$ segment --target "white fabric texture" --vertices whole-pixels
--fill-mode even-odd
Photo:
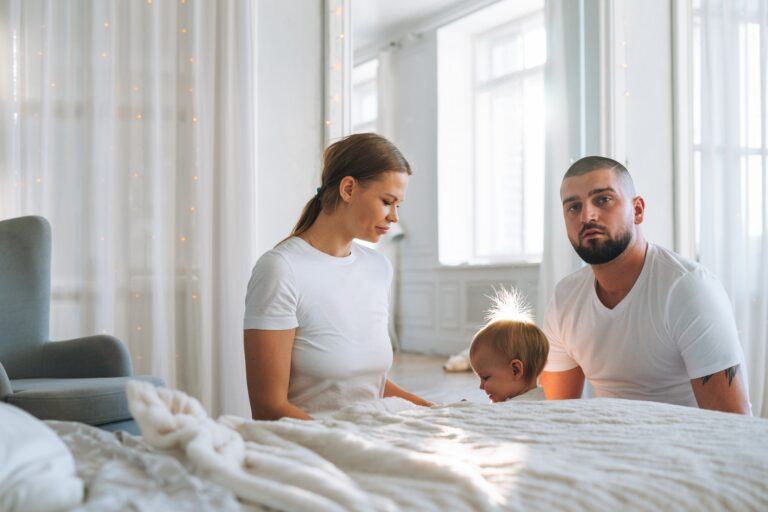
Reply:
[[[721,285],[713,275],[700,265],[654,244],[649,243],[643,269],[628,295],[612,309],[605,307],[596,295],[594,275],[591,268],[586,267],[562,280],[557,287],[545,320],[544,331],[550,342],[550,351],[545,371],[565,371],[579,365],[599,396],[655,401],[697,407],[690,380],[712,374],[738,364],[741,371],[747,373],[730,303]]]
[[[750,398],[756,414],[768,418],[768,139],[765,131],[768,126],[768,92],[764,85],[768,64],[768,48],[765,43],[765,35],[768,30],[768,3],[763,0],[732,1],[728,0],[701,0],[699,10],[695,12],[693,81],[700,86],[698,97],[694,95],[693,156],[699,174],[697,196],[701,207],[698,213],[699,260],[719,277],[733,303],[737,325],[750,369]]]
[[[382,398],[387,375],[393,359],[388,329],[390,286],[392,279],[392,267],[386,257],[372,249],[352,242],[350,256],[335,257],[319,251],[299,237],[292,237],[263,255],[255,265],[248,287],[244,325],[245,329],[279,330],[297,328],[292,351],[288,401],[311,414],[338,409],[357,401]]]
[[[150,373],[198,396],[211,410],[249,414],[244,367],[242,344],[242,299],[254,254],[254,66],[251,2],[149,2],[35,1],[7,0],[0,7],[0,219],[35,213],[47,217],[53,228],[51,338],[62,339],[101,333],[113,334],[128,344],[136,373]]]
[[[535,401],[546,400],[543,388],[538,386],[530,390],[514,397],[509,398],[507,401]]]
[[[496,404],[459,403],[426,409],[395,398],[357,404],[318,421],[283,420],[276,422],[258,422],[229,416],[212,421],[194,400],[178,392],[134,381],[129,384],[130,405],[147,443],[158,448],[177,448],[185,453],[189,464],[245,501],[284,510],[585,510],[596,511],[677,509],[707,511],[734,510],[762,510],[768,508],[768,420],[651,402],[606,399],[558,401],[512,401]]]
[[[232,491],[194,474],[193,468],[180,451],[164,453],[153,448],[139,437],[132,436],[123,431],[111,432],[77,422],[45,421],[47,425],[54,431],[69,449],[75,460],[77,473],[86,488],[85,499],[79,506],[66,509],[70,512],[157,512],[161,511],[186,512],[212,511],[223,512],[240,512],[243,508]]]
[[[0,510],[7,512],[52,512],[69,510],[79,504],[83,498],[83,483],[76,474],[74,458],[60,438],[41,421],[15,406],[0,402]]]

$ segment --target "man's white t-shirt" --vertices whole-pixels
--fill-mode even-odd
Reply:
[[[690,381],[738,365],[746,387],[746,369],[730,302],[721,284],[711,273],[702,266],[661,247],[649,244],[641,273],[628,295],[611,310],[604,306],[597,296],[595,277],[590,267],[583,268],[559,282],[546,314],[544,331],[550,341],[550,352],[544,371],[564,371],[580,366],[598,396],[644,400],[698,407]]]
[[[280,330],[297,328],[292,352],[288,399],[293,404],[310,414],[326,412],[357,402],[381,398],[393,357],[388,328],[390,286],[393,273],[391,264],[384,256],[371,249],[352,242],[350,256],[334,257],[316,249],[299,237],[292,237],[266,253],[256,263],[248,286],[244,324],[244,329]]]

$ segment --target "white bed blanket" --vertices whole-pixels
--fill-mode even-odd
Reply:
[[[258,422],[232,417],[210,419],[197,401],[179,392],[135,381],[129,383],[129,404],[147,442],[158,448],[181,448],[197,471],[237,494],[243,501],[283,510],[654,510],[768,510],[768,421],[760,419],[655,403],[606,399],[553,402],[513,402],[489,405],[466,402],[425,409],[394,399],[352,406],[313,423],[287,419],[276,422]]]

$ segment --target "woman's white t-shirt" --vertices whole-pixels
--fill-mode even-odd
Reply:
[[[357,402],[381,398],[392,361],[392,351],[388,329],[390,287],[393,273],[391,264],[384,256],[372,249],[352,242],[350,256],[334,257],[316,249],[299,237],[292,237],[266,253],[256,263],[248,286],[244,324],[244,329],[280,330],[297,328],[292,353],[288,398],[290,402],[310,414],[326,412]]]

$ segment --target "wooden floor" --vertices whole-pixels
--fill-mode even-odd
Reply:
[[[445,372],[441,367],[447,358],[442,356],[434,356],[397,352],[394,357],[394,362],[389,376],[394,383],[406,390],[434,403],[446,403],[458,401],[464,399],[475,402],[486,403],[490,402],[487,396],[479,387],[479,379],[472,371],[456,373]]]

